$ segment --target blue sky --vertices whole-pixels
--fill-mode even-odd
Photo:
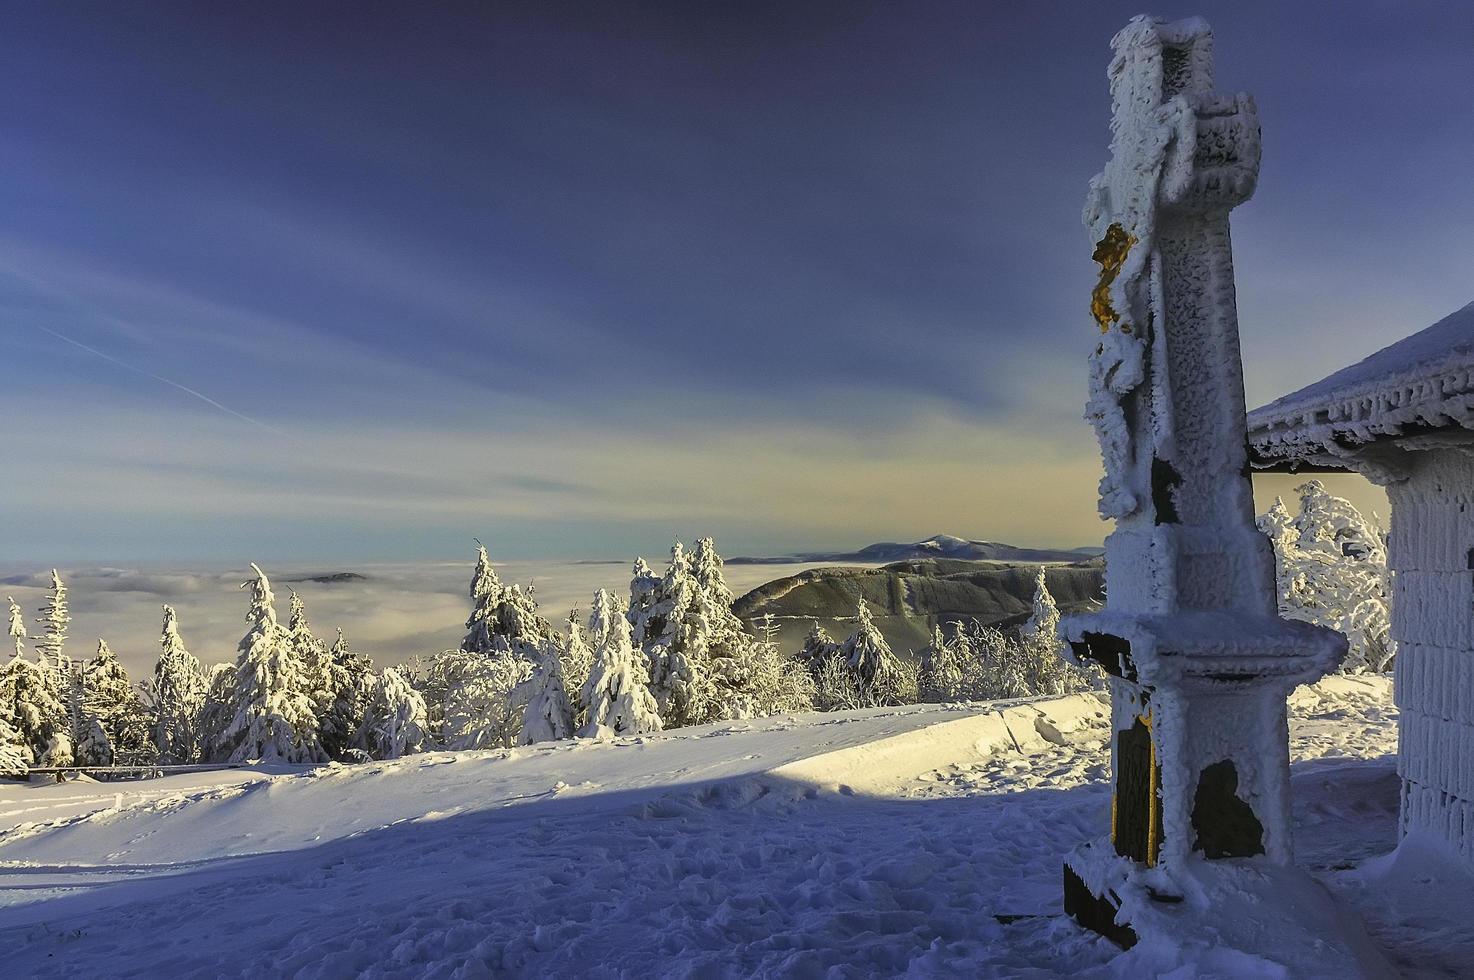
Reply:
[[[461,554],[474,533],[505,557],[616,556],[661,551],[672,535],[716,534],[727,553],[837,547],[944,532],[1045,545],[1097,542],[1095,442],[1079,416],[1092,326],[1085,307],[1093,269],[1079,215],[1086,181],[1106,160],[1108,38],[1137,8],[1120,4],[147,4],[14,5],[0,40],[0,296],[6,479],[0,523],[9,557],[36,561],[393,558]],[[1249,402],[1257,404],[1352,361],[1468,302],[1473,251],[1474,9],[1460,3],[1307,5],[1197,3],[1216,28],[1219,87],[1256,94],[1266,135],[1260,192],[1234,216]]]

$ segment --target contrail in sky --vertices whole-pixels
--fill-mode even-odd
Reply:
[[[270,425],[226,406],[196,390],[131,364],[49,328],[37,325],[38,329],[56,338],[118,366],[179,390],[201,401],[226,414],[293,442],[301,442],[297,438]]]

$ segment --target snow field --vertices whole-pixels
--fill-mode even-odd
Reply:
[[[130,784],[13,786],[0,789],[0,811],[28,824],[0,835],[0,941],[7,942],[7,975],[399,977],[547,976],[650,977],[949,975],[1008,976],[1108,975],[1130,959],[1059,914],[1060,864],[1066,850],[1104,831],[1110,807],[1103,707],[1088,695],[1009,705],[918,706],[730,722],[611,742],[562,742],[511,750],[435,754],[281,775],[217,773]],[[1370,932],[1401,966],[1432,945],[1444,964],[1474,966],[1474,942],[1452,922],[1422,934],[1420,906],[1400,898],[1395,915],[1382,881],[1343,867],[1391,849],[1395,838],[1396,776],[1386,755],[1396,746],[1389,686],[1384,679],[1333,678],[1297,694],[1291,711],[1303,859],[1367,916]]]

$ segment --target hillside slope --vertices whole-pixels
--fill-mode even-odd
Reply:
[[[879,568],[838,567],[814,569],[770,582],[744,595],[734,603],[734,612],[753,628],[766,613],[774,617],[782,650],[798,650],[811,624],[817,621],[839,640],[852,631],[856,608],[862,597],[871,607],[877,624],[897,654],[919,653],[929,642],[935,626],[964,620],[1004,626],[1020,623],[1029,615],[1038,563],[1004,563],[927,559],[893,563]],[[1097,558],[1071,564],[1045,566],[1047,585],[1062,610],[1069,613],[1097,608],[1104,584],[1104,562]]]

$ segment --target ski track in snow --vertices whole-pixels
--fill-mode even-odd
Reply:
[[[737,722],[611,744],[569,743],[500,752],[441,754],[271,778],[237,771],[135,784],[0,789],[0,815],[14,828],[0,835],[0,933],[7,976],[475,977],[480,976],[652,977],[950,975],[1038,977],[1109,971],[1116,948],[1073,925],[1059,910],[1063,852],[1103,832],[1109,818],[1108,757],[1103,728],[1085,729],[1077,742],[998,751],[910,774],[865,791],[772,771],[775,764],[916,731],[918,726],[989,713],[982,707],[849,713]],[[1387,681],[1341,681],[1331,691],[1301,690],[1291,704],[1299,859],[1367,915],[1370,930],[1411,975],[1454,976],[1474,966],[1474,928],[1443,924],[1431,935],[1350,867],[1393,848],[1396,821],[1395,716]]]

